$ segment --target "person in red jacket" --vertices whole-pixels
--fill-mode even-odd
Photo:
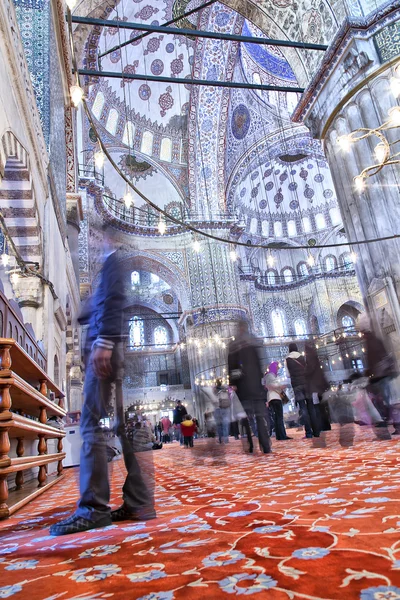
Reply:
[[[184,448],[193,447],[193,436],[197,429],[195,424],[190,415],[185,415],[184,419],[181,423],[181,432],[183,436],[184,440]]]

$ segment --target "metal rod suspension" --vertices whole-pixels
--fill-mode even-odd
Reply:
[[[291,92],[304,93],[304,88],[298,87],[294,87],[258,84],[253,84],[241,82],[219,81],[195,79],[177,78],[162,76],[158,76],[117,72],[110,72],[86,69],[79,69],[79,75],[86,76],[132,80],[151,82],[159,82],[180,84],[193,85],[197,85],[213,87],[238,88],[254,90],[285,92]]]
[[[166,22],[161,25],[161,27],[167,27],[174,24],[183,19],[189,16],[214,4],[219,0],[209,0],[209,1],[201,5]],[[134,42],[141,40],[153,32],[148,31],[138,36],[133,38],[132,40],[128,40],[98,55],[98,60],[105,56]],[[176,32],[179,33],[179,30]]]
[[[273,39],[222,33],[218,32],[211,32],[182,28],[174,28],[162,26],[158,26],[141,23],[128,22],[113,20],[90,18],[92,17],[80,17],[72,14],[71,19],[73,23],[116,28],[166,34],[181,35],[186,35],[201,38],[232,41],[264,45],[277,46],[311,50],[326,51],[328,47],[327,45],[309,43],[286,40],[279,40]]]

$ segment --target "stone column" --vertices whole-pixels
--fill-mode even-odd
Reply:
[[[373,129],[388,120],[388,110],[398,104],[390,89],[390,79],[393,75],[392,65],[398,62],[397,53],[390,54],[390,47],[377,50],[380,33],[389,36],[394,27],[399,29],[400,9],[397,3],[386,9],[384,17],[377,12],[360,19],[335,40],[335,46],[329,49],[322,64],[305,93],[294,114],[295,121],[304,121],[310,128],[313,136],[323,140],[328,161],[330,166],[349,243],[400,234],[400,207],[398,192],[400,180],[398,166],[386,166],[377,174],[367,179],[365,191],[360,193],[355,189],[354,179],[363,169],[377,163],[373,151],[380,140],[376,136],[351,144],[348,152],[342,151],[337,138],[362,128]],[[361,245],[352,245],[358,256],[356,267],[358,279],[365,303],[392,349],[400,359],[400,265],[399,261],[400,245],[398,239]],[[396,131],[387,135],[389,143],[399,137]],[[398,152],[396,145],[391,152]]]
[[[67,193],[67,225],[68,243],[75,274],[78,282],[79,280],[79,241],[80,225],[79,225],[83,218],[82,203],[80,194]]]

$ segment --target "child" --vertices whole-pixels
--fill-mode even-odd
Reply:
[[[185,415],[184,420],[181,424],[181,432],[183,436],[184,440],[184,448],[193,447],[193,435],[197,429],[195,424],[190,415]]]

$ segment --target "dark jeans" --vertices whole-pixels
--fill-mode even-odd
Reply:
[[[267,411],[265,401],[264,399],[245,399],[239,398],[246,413],[251,427],[255,435],[257,434],[261,449],[264,453],[271,453],[271,448],[270,439],[268,431],[267,420]]]
[[[283,414],[283,408],[282,401],[278,399],[269,401],[269,406],[271,410],[273,419],[276,438],[278,440],[283,440],[287,437],[284,423]]]
[[[217,408],[214,412],[214,416],[216,423],[218,436],[220,443],[223,439],[226,442],[229,438],[230,416],[230,407],[226,408]]]
[[[295,401],[298,403],[301,418],[305,431],[307,437],[317,437],[320,435],[320,431],[319,420],[312,399],[303,399]]]
[[[193,436],[184,436],[184,446],[187,447],[193,447]]]
[[[107,416],[107,406],[111,396],[111,383],[116,380],[117,364],[113,364],[115,376],[107,380],[99,380],[94,373],[92,366],[88,363],[84,388],[84,401],[80,424],[82,443],[80,462],[80,497],[77,510],[78,515],[95,522],[110,514],[111,510],[109,506],[110,494],[107,459],[107,441],[99,421]],[[121,442],[127,474],[123,489],[123,501],[126,506],[133,511],[139,508],[154,506],[154,497],[152,451],[135,453],[125,433],[124,427],[120,420],[118,430]]]

